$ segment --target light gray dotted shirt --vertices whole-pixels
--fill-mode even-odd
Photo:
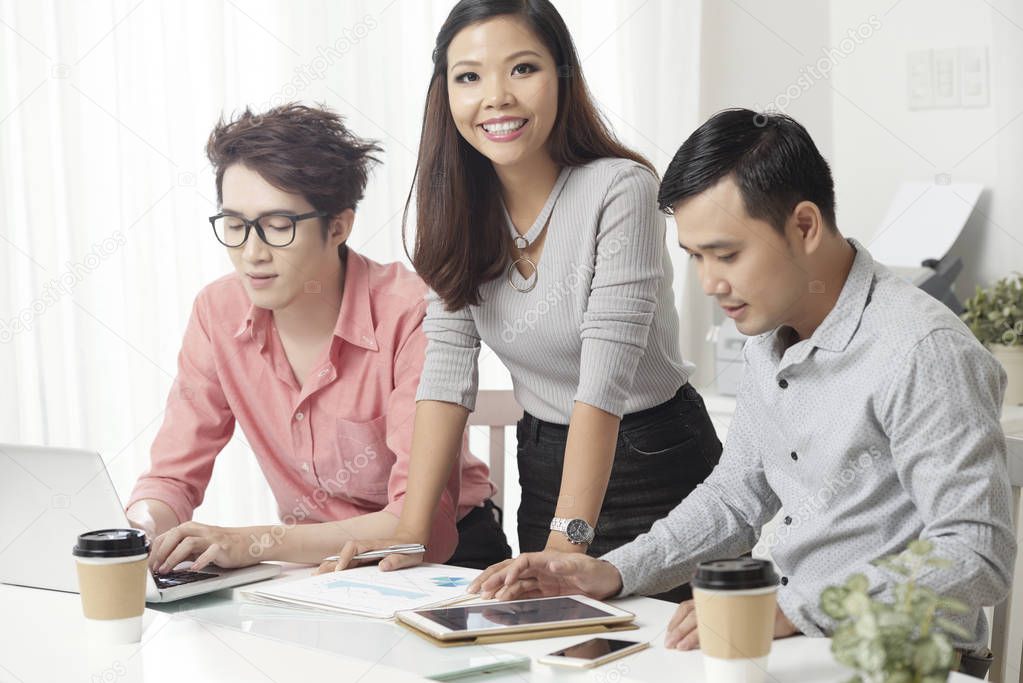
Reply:
[[[919,583],[971,605],[971,613],[955,619],[977,636],[963,647],[987,644],[987,625],[981,607],[997,604],[1008,594],[1016,552],[1004,438],[999,419],[1006,374],[951,310],[874,261],[865,248],[850,239],[858,253],[836,305],[812,336],[785,348],[785,328],[749,339],[746,345],[744,375],[722,458],[711,476],[648,533],[603,557],[621,570],[624,594],[661,592],[692,578],[697,562],[738,556],[754,547],[762,526],[781,509],[784,521],[765,540],[783,577],[778,596],[782,611],[805,635],[828,635],[834,625],[818,606],[821,591],[857,572],[867,575],[875,594],[891,600],[891,576],[869,561],[902,551],[910,541],[922,536],[934,542],[935,554],[953,561],[950,569],[931,569]]]

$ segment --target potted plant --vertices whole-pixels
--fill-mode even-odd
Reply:
[[[978,340],[988,348],[1005,369],[1008,377],[1005,398],[1005,405],[1023,405],[1023,275],[1016,273],[1014,277],[1003,278],[985,290],[977,286],[975,295],[966,302],[966,310],[962,317]]]
[[[941,615],[967,612],[967,606],[959,601],[938,595],[931,589],[916,583],[919,576],[929,567],[948,567],[948,560],[932,556],[933,544],[925,540],[916,540],[902,553],[877,560],[872,563],[906,580],[895,584],[892,604],[873,599],[869,595],[869,582],[863,574],[854,574],[841,586],[830,586],[823,591],[820,598],[823,611],[838,622],[832,640],[831,650],[836,660],[858,672],[850,683],[944,683],[956,662],[956,653],[949,636],[969,639],[974,636],[961,626]]]

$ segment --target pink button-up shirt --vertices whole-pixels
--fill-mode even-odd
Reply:
[[[269,310],[254,307],[234,273],[211,283],[198,294],[180,352],[178,374],[167,403],[165,419],[152,447],[152,467],[137,481],[128,506],[143,498],[165,502],[184,522],[201,503],[218,453],[231,437],[236,421],[241,427],[276,498],[281,519],[286,524],[333,521],[382,510],[400,516],[407,484],[417,390],[427,342],[421,327],[426,308],[426,284],[400,264],[381,265],[349,250],[342,303],[332,341],[303,387],[295,379]],[[467,438],[463,438],[463,450],[436,511],[427,559],[445,561],[457,546],[456,522],[495,493],[487,466],[469,453]]]

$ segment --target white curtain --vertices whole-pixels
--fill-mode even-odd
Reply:
[[[395,0],[329,2],[146,0],[94,2],[0,1],[0,441],[84,447],[101,452],[122,497],[148,463],[149,451],[175,371],[177,351],[195,293],[231,267],[209,233],[206,217],[216,208],[213,179],[203,151],[209,130],[220,115],[295,100],[322,102],[345,115],[355,133],[381,140],[387,151],[360,207],[352,242],[354,248],[379,261],[405,260],[400,237],[400,215],[411,180],[433,40],[453,1]],[[576,41],[592,91],[622,140],[652,159],[662,172],[681,141],[697,122],[700,0],[556,0]],[[272,521],[275,508],[241,431],[220,457],[199,520],[234,524]],[[482,382],[485,388],[508,387],[506,374],[491,353],[483,362]],[[684,346],[704,336],[683,314]],[[508,507],[513,511],[515,471],[509,471]],[[679,303],[689,300],[677,272]]]

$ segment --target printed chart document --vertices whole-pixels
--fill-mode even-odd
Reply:
[[[381,572],[376,564],[286,581],[269,582],[241,592],[246,600],[257,603],[354,614],[386,619],[393,618],[396,611],[444,606],[478,598],[478,596],[466,594],[466,589],[481,570],[434,564],[424,564],[397,571]]]

